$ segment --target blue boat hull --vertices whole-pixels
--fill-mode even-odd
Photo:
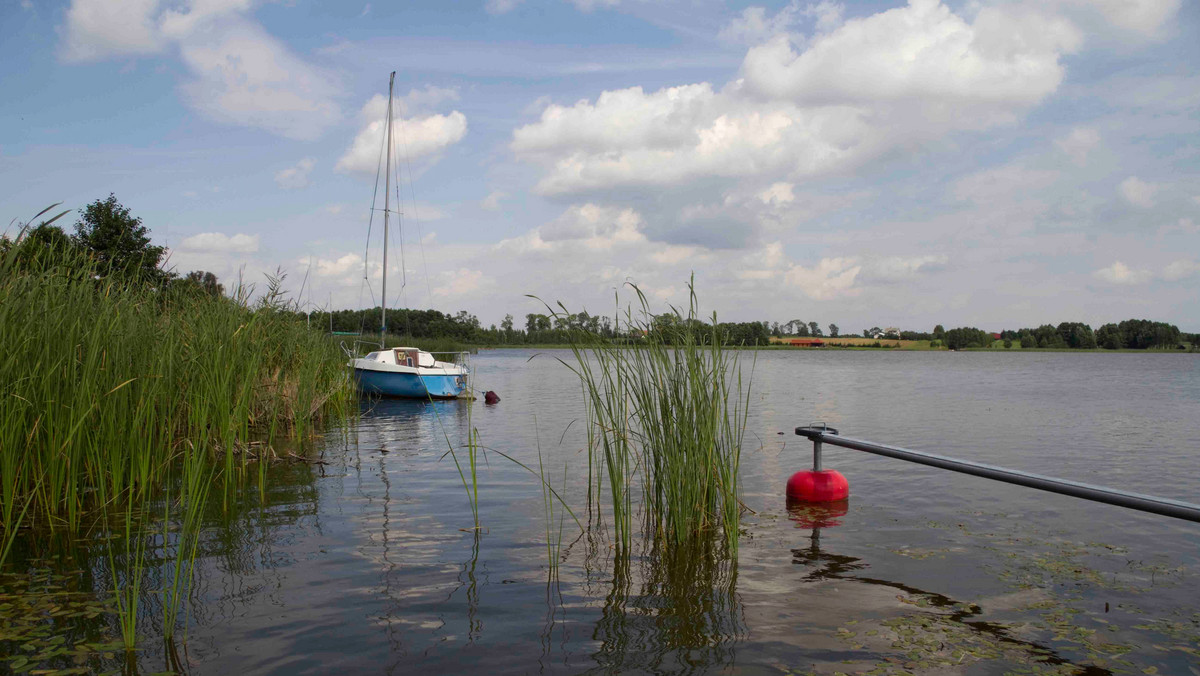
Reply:
[[[360,369],[355,368],[354,374],[361,391],[369,395],[395,397],[424,399],[429,398],[456,398],[465,391],[466,379],[461,375],[423,375]]]

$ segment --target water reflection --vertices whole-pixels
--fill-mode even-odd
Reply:
[[[214,489],[187,611],[187,643],[162,645],[161,592],[173,542],[153,517],[135,668],[195,673],[361,673],[700,672],[871,671],[890,658],[883,671],[1106,673],[1100,659],[1127,659],[1135,670],[1186,673],[1198,639],[1195,529],[1076,505],[1054,496],[1015,500],[1012,490],[833,448],[826,461],[851,476],[855,503],[779,510],[781,477],[809,461],[807,443],[779,457],[748,446],[744,455],[744,500],[759,514],[747,517],[737,562],[710,543],[617,558],[599,521],[574,545],[564,541],[557,576],[548,566],[543,496],[535,479],[511,462],[496,462],[480,471],[480,501],[487,534],[459,530],[474,524],[458,474],[445,452],[465,440],[468,421],[480,427],[487,443],[536,467],[539,445],[533,414],[558,446],[541,444],[548,466],[570,468],[561,491],[574,508],[588,502],[582,429],[567,424],[580,415],[577,384],[557,364],[518,353],[480,355],[504,401],[494,408],[463,403],[377,400],[345,434],[329,434],[317,449],[271,464],[260,488],[256,465],[226,493]],[[1071,356],[1029,356],[1021,371],[993,356],[856,353],[762,353],[755,374],[761,393],[748,430],[784,445],[795,425],[823,419],[864,436],[947,452],[1060,475],[1114,466],[1128,487],[1192,500],[1200,429],[1190,408],[1200,390],[1200,364],[1123,355],[1082,365]],[[19,603],[39,629],[72,645],[112,640],[117,624],[107,609],[92,617],[50,616],[52,604],[92,604],[112,596],[104,526],[77,540],[42,536],[19,540],[11,570],[53,570],[64,579],[40,583],[57,595]],[[1157,428],[1156,447],[1131,454],[1097,415]],[[1148,372],[1191,367],[1183,390],[1161,390]],[[1038,388],[1050,380],[1090,394],[1078,403]],[[1099,369],[1137,392],[1090,387]],[[95,671],[125,666],[118,650],[115,660],[86,662]],[[10,668],[3,655],[21,647],[0,637],[0,672]],[[73,666],[66,656],[46,667]],[[4,594],[16,589],[0,574]],[[988,388],[974,386],[989,372]]]
[[[636,576],[618,568],[592,635],[601,646],[593,655],[600,672],[642,671],[657,673],[694,673],[733,663],[737,646],[746,636],[742,604],[737,591],[737,561],[722,545],[709,538],[701,537],[688,544],[654,548],[635,565]]]
[[[839,526],[849,510],[848,501],[815,504],[788,500],[786,511],[797,529],[810,529],[809,546],[791,549],[792,563],[809,569],[802,580],[812,583],[833,580],[901,592],[894,597],[911,609],[910,613],[862,627],[873,635],[893,631],[897,639],[889,647],[907,649],[908,665],[922,669],[949,666],[940,659],[942,655],[960,655],[959,662],[971,652],[973,660],[1003,657],[1010,662],[1066,667],[1079,676],[1108,676],[1112,671],[1092,664],[1076,664],[1045,644],[1018,637],[1011,625],[979,619],[988,609],[980,604],[963,602],[941,593],[925,590],[902,582],[856,574],[870,567],[867,562],[858,557],[823,550],[820,543],[821,529]],[[858,649],[879,650],[891,637],[872,646],[868,640],[852,646]],[[856,637],[857,633],[843,628],[838,633],[847,637]],[[874,612],[893,614],[881,607]],[[920,656],[921,660],[912,659],[914,655]],[[865,629],[876,625],[879,629]]]

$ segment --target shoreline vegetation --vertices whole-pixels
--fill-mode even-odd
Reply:
[[[228,506],[228,496],[257,473],[260,484],[275,441],[312,439],[329,424],[351,415],[356,398],[341,351],[319,332],[310,330],[281,291],[282,276],[269,278],[266,291],[251,302],[253,288],[241,286],[226,295],[210,274],[179,278],[160,269],[163,248],[150,246],[146,229],[111,197],[88,206],[71,237],[52,224],[66,211],[0,240],[0,338],[6,346],[0,373],[0,566],[11,555],[19,532],[23,559],[44,535],[104,542],[125,650],[135,649],[141,585],[155,579],[163,584],[163,637],[173,638],[188,593],[202,515],[209,504]]]
[[[947,330],[938,324],[930,333],[875,327],[862,331],[862,336],[841,334],[836,324],[829,325],[828,336],[816,322],[724,322],[715,324],[707,339],[732,348],[750,348],[952,350],[1018,350],[1181,351],[1200,352],[1200,335],[1181,332],[1176,326],[1163,322],[1133,319],[1103,325],[1095,331],[1085,323],[1071,322],[990,333],[969,326]],[[525,328],[518,328],[511,313],[498,326],[483,327],[478,318],[464,311],[452,315],[433,310],[401,309],[389,312],[389,325],[397,329],[389,334],[389,344],[406,344],[430,351],[459,351],[492,348],[569,348],[579,331],[606,338],[615,346],[645,345],[655,332],[670,334],[681,319],[670,312],[652,316],[642,327],[620,326],[620,318],[562,311],[526,314]],[[315,311],[304,315],[307,321],[341,341],[379,343],[380,307],[360,310]]]
[[[569,333],[572,359],[556,358],[579,378],[584,395],[587,423],[588,506],[590,514],[601,516],[606,493],[618,567],[628,564],[635,531],[640,531],[648,552],[660,543],[673,551],[717,540],[727,558],[737,553],[741,509],[739,473],[742,445],[751,397],[752,372],[744,378],[738,354],[723,344],[715,313],[707,323],[699,318],[694,278],[688,282],[689,302],[686,310],[674,307],[669,315],[653,315],[643,291],[629,282],[637,301],[622,309],[617,298],[615,335],[641,334],[645,338],[634,345],[582,326]],[[561,312],[546,304],[553,317],[570,316],[560,302]]]

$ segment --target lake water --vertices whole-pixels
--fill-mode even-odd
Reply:
[[[539,480],[518,465],[491,452],[479,477],[482,532],[475,532],[466,495],[446,447],[463,442],[469,424],[478,428],[483,444],[536,468],[540,451],[553,483],[580,516],[586,516],[581,394],[576,378],[555,359],[571,353],[495,350],[475,356],[476,387],[500,393],[499,405],[381,401],[348,431],[330,433],[313,453],[325,464],[280,463],[269,468],[265,492],[251,485],[210,518],[190,600],[188,637],[176,667],[189,673],[739,673],[1125,673],[1200,674],[1200,526],[826,446],[824,464],[847,475],[851,496],[846,506],[828,511],[788,507],[782,495],[787,476],[811,463],[811,444],[792,433],[795,426],[823,420],[849,436],[1200,503],[1200,360],[1193,355],[1156,354],[842,351],[768,351],[742,354],[743,368],[755,376],[742,465],[744,513],[739,554],[731,561],[706,551],[638,552],[626,574],[617,574],[609,541],[597,529],[582,535],[570,519],[549,523]],[[95,574],[102,547],[84,544],[70,554],[86,572],[83,584],[105,589],[105,576]],[[145,673],[164,668],[164,650],[150,638],[137,663]],[[143,617],[143,635],[154,637],[158,627],[152,598]],[[553,575],[546,543],[562,542]]]

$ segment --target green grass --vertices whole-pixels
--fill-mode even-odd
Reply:
[[[640,509],[644,533],[654,541],[678,546],[704,533],[719,532],[730,549],[736,551],[740,513],[739,484],[740,455],[749,398],[749,382],[742,379],[738,351],[720,345],[715,315],[709,323],[698,320],[694,286],[686,312],[673,308],[667,328],[650,313],[648,301],[640,289],[633,285],[638,307],[628,306],[617,322],[621,330],[645,333],[645,341],[636,348],[616,345],[598,334],[582,331],[574,333],[573,362],[562,361],[578,375],[584,390],[588,420],[589,504],[597,509],[606,494],[619,554],[629,555],[634,528],[635,508]]]
[[[124,624],[136,624],[136,598],[146,555],[142,539],[150,520],[143,515],[150,498],[166,497],[162,523],[174,527],[176,563],[167,602],[178,604],[186,595],[201,513],[209,498],[225,497],[246,466],[250,441],[311,437],[329,420],[349,415],[355,396],[341,352],[326,337],[295,319],[273,283],[264,299],[251,305],[247,288],[230,298],[208,295],[186,285],[154,288],[102,268],[77,252],[52,250],[30,243],[0,248],[0,374],[0,523],[3,530],[1,566],[19,530],[79,533],[90,528],[96,538],[108,534],[126,571],[112,574]],[[172,609],[164,633],[170,637],[176,612]]]

